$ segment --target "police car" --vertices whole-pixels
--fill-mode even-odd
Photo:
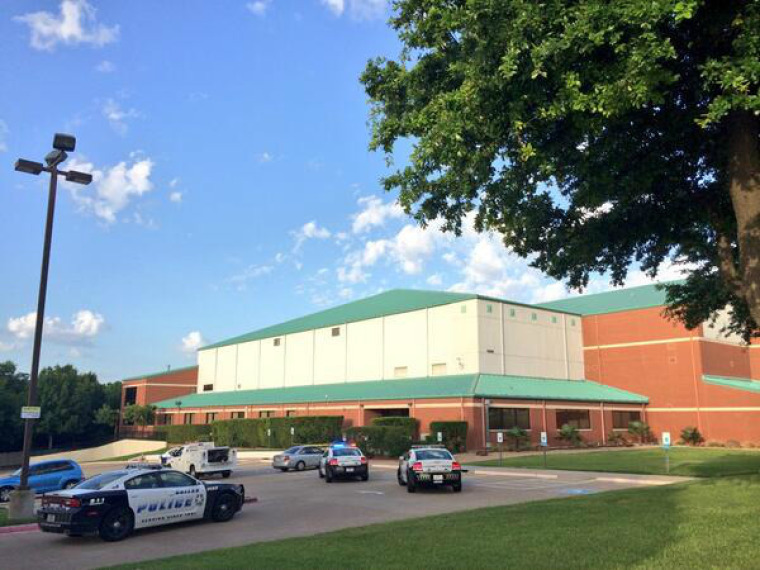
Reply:
[[[330,445],[321,458],[318,468],[320,478],[324,478],[327,483],[331,483],[336,478],[351,478],[360,477],[362,481],[367,481],[369,477],[369,468],[366,456],[352,443],[339,442]]]
[[[42,531],[77,536],[97,532],[104,541],[117,541],[126,538],[133,530],[198,519],[209,519],[216,522],[227,522],[242,508],[245,492],[243,485],[233,484],[205,483],[178,471],[166,469],[132,468],[106,472],[86,480],[72,489],[45,494],[42,499],[42,506],[38,513],[38,525]]]
[[[441,446],[414,446],[400,458],[397,473],[397,478],[399,485],[406,486],[409,493],[414,493],[420,486],[451,486],[454,492],[460,492],[462,488],[462,469],[460,464],[447,449]]]

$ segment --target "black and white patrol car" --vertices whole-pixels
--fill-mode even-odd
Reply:
[[[209,519],[216,522],[228,522],[242,507],[246,493],[242,484],[205,483],[178,471],[166,469],[131,468],[106,472],[88,479],[71,489],[45,494],[42,499],[42,506],[38,513],[38,524],[42,531],[76,536],[97,532],[104,541],[117,541],[126,538],[133,530],[198,519]]]
[[[421,486],[437,487],[450,486],[454,492],[462,492],[462,474],[463,470],[460,464],[448,450],[441,446],[414,446],[400,458],[397,473],[397,478],[399,485],[406,486],[409,493],[414,493]]]

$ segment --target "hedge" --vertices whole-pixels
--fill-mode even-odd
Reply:
[[[409,449],[414,438],[408,433],[407,427],[397,426],[380,426],[374,425],[372,426],[362,426],[349,428],[346,433],[347,438],[356,442],[357,446],[368,456],[381,456],[396,457],[401,455]]]
[[[163,438],[170,444],[182,444],[195,441],[207,441],[211,439],[211,426],[207,425],[189,425],[164,426],[155,429],[155,433],[163,435]]]
[[[219,445],[223,445],[247,447],[260,447],[283,448],[296,444],[325,443],[340,438],[342,433],[343,416],[307,416],[309,417],[241,419],[226,420],[213,422],[211,426],[214,441]],[[295,429],[291,435],[291,427]]]
[[[419,427],[419,422],[416,418],[404,417],[392,417],[379,417],[372,420],[372,426],[378,426],[385,427],[390,426],[403,427],[411,437],[416,437]]]
[[[466,421],[437,421],[430,423],[430,433],[427,438],[429,442],[437,443],[437,433],[442,432],[443,443],[449,450],[455,453],[466,451],[466,446],[468,425]]]

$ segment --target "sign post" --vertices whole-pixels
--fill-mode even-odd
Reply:
[[[497,441],[499,445],[499,465],[503,467],[503,451],[504,433],[500,431],[498,432],[497,433]]]
[[[662,432],[662,445],[665,451],[665,456],[666,474],[670,475],[669,474],[669,450],[671,443],[671,439],[670,432]]]
[[[546,452],[548,445],[548,439],[547,432],[542,431],[540,435],[540,444],[543,450],[543,458],[544,470],[547,466],[547,459]]]

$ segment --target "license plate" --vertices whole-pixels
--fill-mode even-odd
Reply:
[[[55,522],[56,518],[57,517],[53,514],[48,514],[46,519],[48,523],[49,522]]]
[[[443,475],[435,475],[433,476],[433,480],[435,483],[439,483],[443,482]]]
[[[344,469],[347,471],[345,472],[353,472],[354,470],[354,468],[352,467],[348,467]]]

